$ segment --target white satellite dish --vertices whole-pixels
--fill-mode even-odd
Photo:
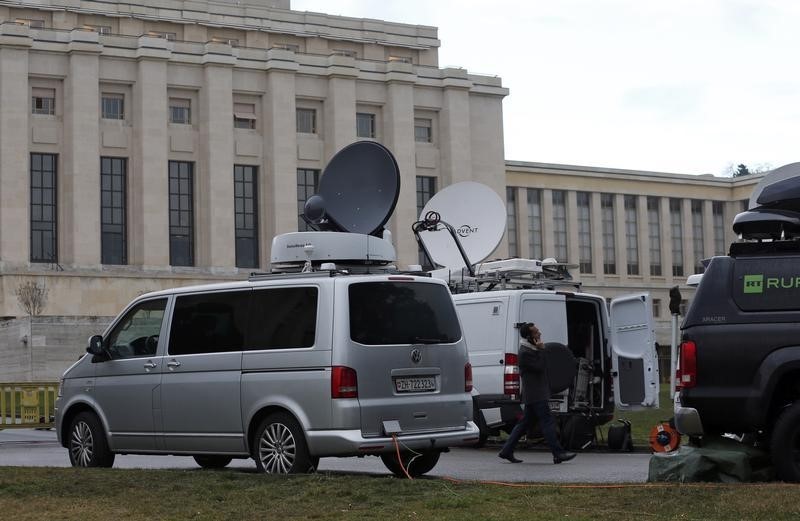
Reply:
[[[505,232],[507,215],[505,204],[495,191],[480,183],[468,181],[450,185],[434,195],[424,207],[420,216],[421,221],[430,211],[437,212],[442,220],[453,227],[471,264],[479,263],[488,257],[497,247]],[[446,231],[420,231],[419,235],[434,262],[452,270],[466,267],[463,259],[451,236]]]

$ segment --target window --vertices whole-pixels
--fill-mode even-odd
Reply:
[[[168,354],[173,355],[239,351],[244,348],[249,308],[250,290],[245,290],[178,296],[175,302],[169,339]]]
[[[412,57],[408,56],[391,55],[388,57],[388,61],[391,62],[409,63],[409,64],[413,63]]]
[[[334,55],[350,57],[356,58],[357,56],[357,52],[353,50],[345,49],[337,49],[333,48],[335,49],[331,49],[331,55]]]
[[[527,193],[528,221],[529,245],[529,258],[542,260],[543,256],[542,229],[541,192],[539,189],[534,189],[528,188]]]
[[[749,199],[744,199],[740,201],[741,212],[742,211],[743,212],[748,210],[749,208]]]
[[[680,302],[679,307],[679,313],[681,316],[685,316],[688,306],[688,300],[683,298]]]
[[[252,130],[256,128],[256,124],[255,105],[248,103],[234,103],[234,115],[233,113],[234,121],[234,128],[241,129],[248,129]]]
[[[191,100],[183,98],[169,98],[169,122],[175,124],[191,124]]]
[[[300,47],[298,44],[284,43],[276,43],[276,44],[272,46],[272,48],[279,49],[281,49],[289,51],[296,53],[300,52]]]
[[[255,268],[259,267],[258,234],[258,209],[257,186],[257,166],[234,165],[234,199],[235,221],[235,248],[236,266],[240,268]]]
[[[305,133],[314,134],[317,132],[316,109],[299,108],[296,111],[296,124],[298,133]]]
[[[659,318],[661,314],[661,300],[659,299],[653,299],[652,302],[652,314],[654,318]]]
[[[26,25],[32,29],[44,29],[45,25],[44,20],[40,19],[35,19],[17,18],[15,21],[17,24]]]
[[[566,197],[566,191],[555,190],[552,192],[553,214],[554,252],[556,260],[563,262],[567,262],[568,258],[567,247],[567,220]]]
[[[112,359],[122,359],[155,356],[167,302],[167,298],[161,298],[140,303],[131,309],[104,340],[104,344]]]
[[[723,208],[723,202],[719,201],[713,201],[712,204],[713,224],[714,234],[714,255],[725,255],[725,232]]]
[[[235,48],[239,46],[239,40],[235,38],[228,38],[219,36],[215,36],[211,38],[211,43],[218,43],[227,44]]]
[[[656,197],[647,197],[648,223],[649,242],[650,260],[650,276],[662,276],[661,245],[660,200]]]
[[[290,288],[273,288],[253,291],[249,332],[246,345],[247,350],[298,348],[312,347],[315,342],[318,294],[318,289],[313,287],[294,287]]]
[[[415,128],[414,126],[415,140],[416,142],[427,143],[432,143],[432,119],[422,119],[418,118],[414,120]]]
[[[55,89],[37,88],[32,88],[32,114],[47,115],[55,115]]]
[[[692,229],[693,233],[693,246],[695,262],[694,273],[702,273],[704,269],[701,261],[704,257],[703,215],[703,201],[699,200],[691,200]]]
[[[303,218],[305,202],[313,195],[317,193],[319,185],[320,170],[312,169],[297,169],[297,197],[298,219],[298,231],[307,231],[315,229],[307,223]]]
[[[101,100],[101,115],[102,119],[123,120],[125,116],[124,109],[124,95],[120,94],[103,93]]]
[[[30,256],[31,262],[37,262],[54,263],[58,261],[57,240],[57,155],[32,153],[30,157],[30,235]]]
[[[516,207],[516,195],[517,191],[516,187],[506,187],[506,195],[508,241],[509,257],[518,257],[519,254],[518,247],[517,212]]]
[[[362,138],[376,138],[375,129],[375,115],[370,113],[356,113],[356,125],[357,137]]]
[[[180,161],[169,161],[169,216],[170,264],[174,266],[194,266],[193,246],[193,163]]]
[[[461,332],[453,304],[449,292],[444,285],[412,282],[365,282],[349,284],[350,338],[355,342],[368,345],[414,344],[425,343],[452,343],[461,339]]]
[[[171,32],[157,31],[151,30],[147,32],[147,36],[159,38],[163,38],[167,40],[172,41],[176,40],[176,32]]]
[[[106,264],[115,264],[122,265],[127,264],[126,195],[126,180],[127,158],[101,157],[101,263]]]
[[[604,274],[616,274],[615,233],[614,210],[614,194],[601,194],[601,206],[603,239],[604,267]]]
[[[89,31],[93,31],[98,33],[102,35],[106,35],[111,34],[111,26],[99,25],[88,24],[84,24],[82,29]]]
[[[416,194],[417,216],[421,218],[421,214],[425,206],[436,192],[436,178],[429,176],[416,176]],[[421,248],[418,248],[418,257],[420,265],[427,267],[432,267]]]
[[[672,252],[672,260],[673,264],[672,271],[672,276],[683,276],[684,272],[683,267],[682,221],[681,208],[681,199],[670,198],[669,202]]]
[[[638,246],[638,226],[637,203],[636,195],[625,195],[624,200],[627,256],[627,275],[639,275]]]
[[[591,194],[587,192],[577,192],[577,212],[579,259],[579,268],[581,273],[592,273],[592,259],[591,236]]]

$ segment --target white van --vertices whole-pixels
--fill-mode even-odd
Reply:
[[[481,443],[493,431],[512,428],[520,411],[519,397],[520,383],[517,355],[520,342],[519,323],[533,322],[541,331],[544,343],[563,344],[575,360],[568,388],[550,398],[550,408],[561,419],[578,415],[589,421],[592,427],[610,421],[613,417],[615,407],[631,410],[646,407],[659,407],[659,372],[655,344],[650,297],[644,293],[619,297],[611,300],[609,313],[604,297],[577,292],[537,289],[511,289],[454,294],[453,298],[464,331],[473,372],[475,412],[475,420],[481,430]]]

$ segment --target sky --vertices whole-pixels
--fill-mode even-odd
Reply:
[[[505,159],[689,174],[729,175],[732,165],[743,163],[752,169],[769,169],[800,160],[797,141],[800,129],[800,2],[786,0],[291,0],[291,9],[439,27],[439,67],[459,66],[473,73],[499,76],[511,93],[503,100]]]

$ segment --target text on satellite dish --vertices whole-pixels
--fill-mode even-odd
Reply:
[[[457,228],[456,233],[461,237],[465,238],[474,233],[477,233],[479,227],[472,227],[465,224]]]

